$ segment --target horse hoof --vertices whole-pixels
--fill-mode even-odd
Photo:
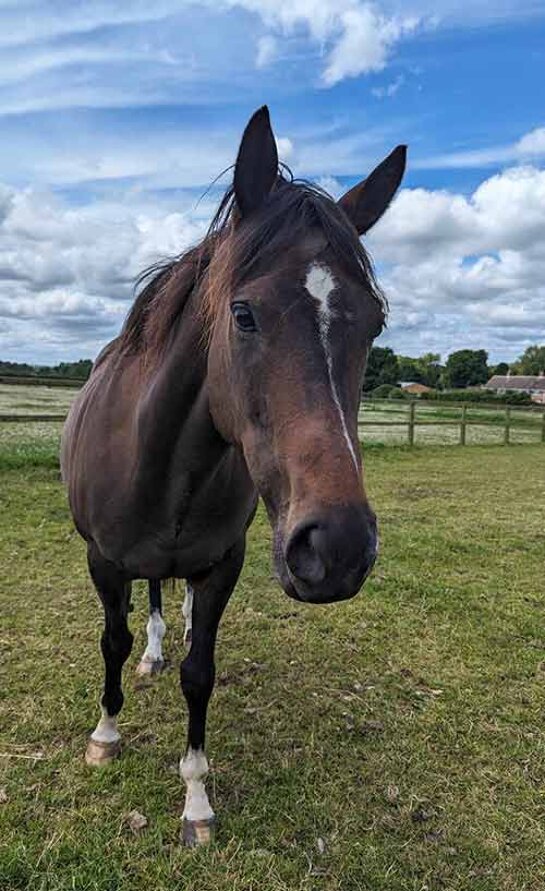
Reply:
[[[199,820],[189,820],[184,817],[182,821],[181,841],[184,846],[192,848],[209,844],[214,840],[215,834],[215,818]]]
[[[143,659],[141,660],[136,669],[137,676],[155,676],[161,674],[165,667],[165,660],[159,660],[151,661]]]
[[[186,647],[190,647],[192,642],[192,629],[190,628],[185,631],[184,636],[184,644]]]
[[[87,747],[85,754],[85,760],[88,766],[105,766],[117,758],[121,751],[121,740],[106,742],[97,741],[90,738]]]

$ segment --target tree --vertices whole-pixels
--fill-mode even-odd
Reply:
[[[523,354],[514,365],[516,373],[527,375],[539,375],[540,371],[545,373],[545,345],[534,345],[527,348]]]
[[[488,379],[488,369],[487,365],[488,355],[485,350],[471,350],[467,349],[454,352],[449,355],[446,363],[444,376],[447,387],[454,388],[464,388],[485,383]]]
[[[398,361],[399,377],[400,381],[411,382],[425,383],[424,378],[423,370],[420,365],[419,360],[413,357],[399,356]]]
[[[436,389],[440,382],[442,367],[440,363],[440,354],[427,353],[422,356],[417,358],[398,356],[399,374],[400,381],[408,381],[421,383]]]
[[[506,376],[509,372],[509,365],[505,362],[499,362],[496,366],[492,366],[489,370],[490,376]]]
[[[397,357],[391,348],[372,347],[369,355],[367,368],[363,386],[364,391],[370,391],[383,384],[397,384],[399,377],[399,370]]]

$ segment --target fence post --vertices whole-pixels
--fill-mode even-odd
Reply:
[[[544,407],[542,415],[542,422],[541,439],[542,443],[545,443],[545,407]]]
[[[510,443],[510,437],[511,415],[511,408],[508,406],[506,409],[505,425],[504,434],[504,444],[507,445]]]
[[[466,445],[466,411],[467,407],[464,403],[461,410],[460,433],[460,445]]]
[[[411,400],[409,408],[408,437],[409,446],[413,446],[415,437],[415,401]]]

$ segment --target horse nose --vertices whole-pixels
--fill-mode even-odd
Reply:
[[[301,600],[309,602],[322,603],[345,599],[354,596],[373,567],[377,553],[377,541],[376,518],[367,505],[356,508],[338,508],[324,517],[303,521],[290,534],[284,552],[285,560],[296,595]]]
[[[305,523],[296,530],[290,537],[286,550],[286,562],[291,573],[295,578],[309,585],[314,585],[323,581],[326,575],[326,568],[324,538],[324,530],[314,523]]]

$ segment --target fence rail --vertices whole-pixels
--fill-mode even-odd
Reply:
[[[502,407],[477,404],[438,402],[429,402],[419,403],[412,399],[408,404],[407,418],[385,420],[372,418],[366,419],[366,405],[372,410],[375,405],[381,405],[381,410],[385,410],[383,402],[364,400],[358,417],[358,432],[362,433],[364,427],[407,427],[407,441],[410,446],[415,445],[417,427],[451,426],[459,429],[459,444],[463,446],[467,445],[467,428],[472,426],[479,427],[492,427],[503,431],[503,443],[508,446],[511,442],[511,431],[513,427],[520,429],[528,429],[529,425],[519,418],[513,417],[513,411],[525,412],[526,415],[540,415],[542,421],[530,424],[540,436],[540,441],[545,444],[545,407],[536,406],[515,408],[511,406]],[[416,413],[417,405],[423,409],[445,411],[459,411],[458,416],[450,418],[417,418]],[[389,410],[398,412],[406,406],[397,403]],[[472,418],[468,415],[470,410],[481,412],[481,416]],[[483,417],[482,413],[494,413],[496,417]],[[503,423],[499,423],[498,416],[502,414],[503,407]]]
[[[365,434],[365,428],[405,428],[407,433],[407,443],[412,447],[417,440],[417,432],[419,428],[434,427],[453,427],[459,430],[458,443],[463,446],[467,445],[468,427],[487,427],[494,428],[503,433],[503,442],[506,446],[512,442],[512,429],[533,430],[541,442],[545,444],[545,407],[538,406],[534,409],[494,406],[493,410],[478,404],[473,405],[432,402],[421,403],[414,400],[402,404],[389,402],[387,406],[381,401],[363,400],[358,417],[358,434]],[[0,423],[65,422],[67,412],[12,413],[0,413]],[[382,412],[402,413],[406,416],[389,419],[372,417],[365,417],[378,408]],[[439,411],[453,413],[454,417],[418,417],[417,410],[427,412]],[[479,412],[479,417],[471,417],[470,411]],[[517,417],[516,412],[525,413],[525,418]]]

